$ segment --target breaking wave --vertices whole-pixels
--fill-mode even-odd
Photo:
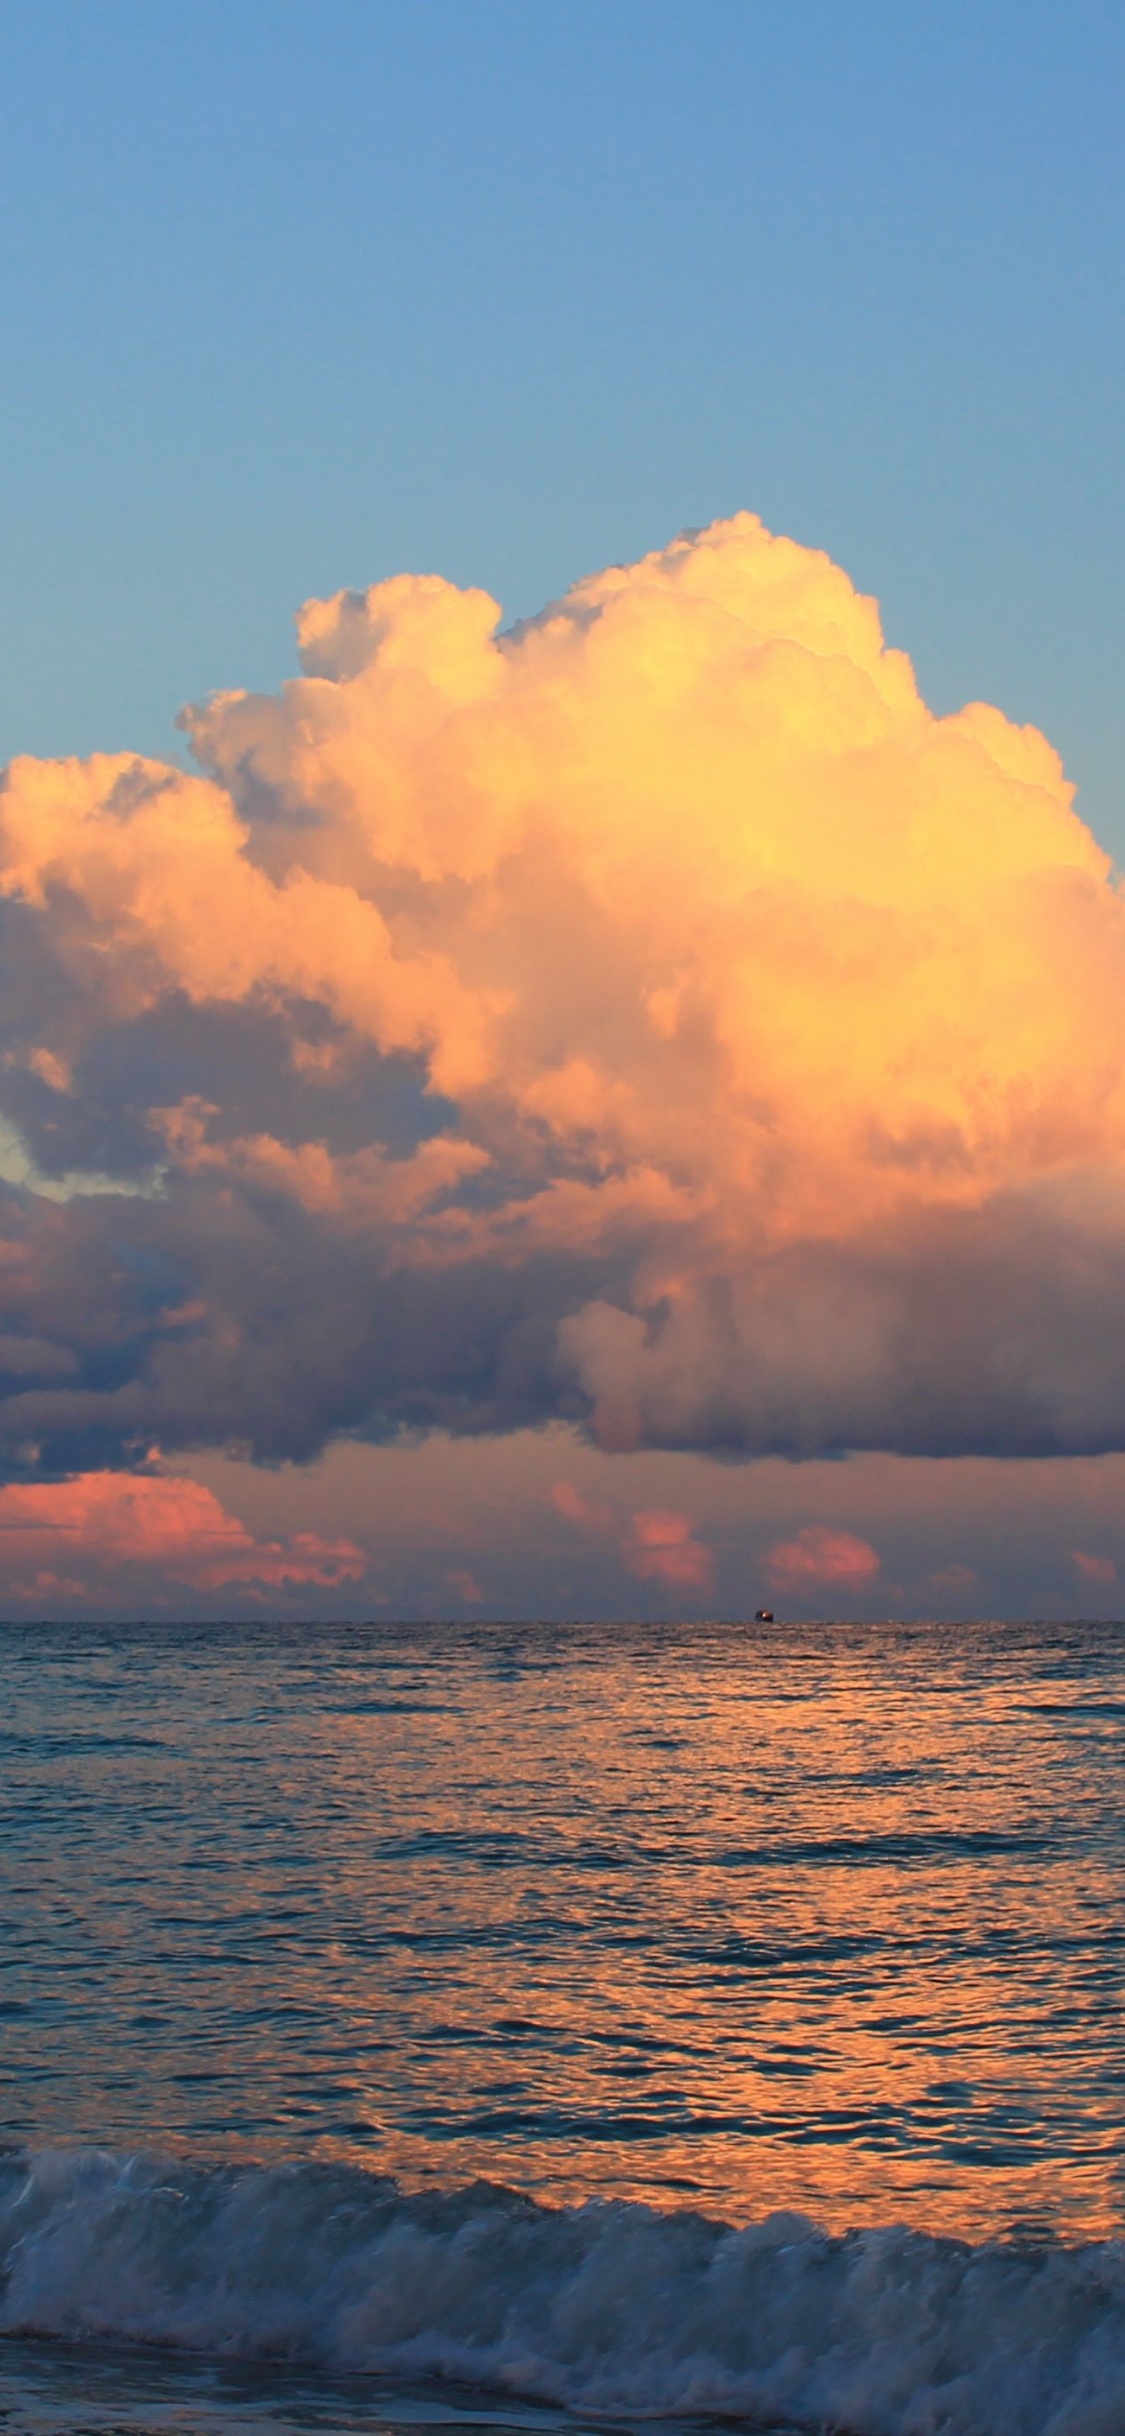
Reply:
[[[117,2338],[248,2358],[314,2362],[335,2370],[453,2378],[607,2417],[718,2414],[866,2436],[1120,2436],[1125,2426],[1125,2242],[1074,2247],[964,2244],[898,2227],[831,2237],[800,2216],[775,2214],[745,2228],[616,2201],[554,2209],[492,2184],[438,2194],[404,2194],[393,2181],[337,2166],[191,2167],[158,2155],[55,2148],[0,2157],[0,2332],[70,2339]]]

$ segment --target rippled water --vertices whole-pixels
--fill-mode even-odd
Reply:
[[[1125,1633],[1114,1627],[382,1627],[4,1628],[0,1635],[0,1844],[4,1865],[1,2117],[9,2142],[167,2152],[181,2163],[129,2198],[151,2248],[155,2189],[232,2243],[229,2190],[254,2187],[276,2243],[280,2189],[326,2223],[350,2207],[367,2246],[407,2237],[370,2214],[379,2174],[434,2196],[482,2176],[551,2205],[594,2198],[650,2202],[670,2242],[677,2208],[742,2223],[792,2209],[835,2232],[899,2222],[945,2238],[1093,2241],[1122,2227]],[[104,2256],[108,2200],[70,2159],[66,2186],[39,2184],[37,2227],[51,2222],[53,2294],[3,2322],[60,2331],[116,2330],[108,2301],[64,2325],[58,2225],[89,2206]],[[557,2221],[504,2204],[479,2240],[543,2244]],[[124,2315],[118,2332],[246,2346],[245,2331],[184,2334],[165,2316]],[[527,2389],[564,2402],[605,2391],[543,2375]],[[470,2359],[471,2347],[415,2358],[422,2370]],[[441,2219],[440,2241],[465,2244],[460,2219]],[[408,2241],[432,2238],[414,2202]]]
[[[377,1629],[6,1629],[0,1636],[0,1839],[6,1870],[2,2120],[10,2134],[350,2158],[421,2181],[490,2176],[551,2196],[682,2194],[729,2215],[795,2205],[836,2226],[905,2217],[967,2236],[1030,2221],[1073,2233],[1116,2228],[1122,2216],[1125,1640],[1117,1629]]]

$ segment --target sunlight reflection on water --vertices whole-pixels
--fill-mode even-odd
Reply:
[[[791,2206],[837,2227],[899,2219],[976,2239],[997,2229],[1088,2236],[1121,2224],[1121,1758],[1125,1681],[1120,1631],[1111,1627],[378,1627],[5,1627],[0,1634],[0,1833],[8,1867],[0,2111],[8,2135],[355,2161],[419,2184],[489,2177],[555,2200],[600,2192],[744,2218]]]

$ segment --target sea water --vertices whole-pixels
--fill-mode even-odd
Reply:
[[[4,1627],[0,1632],[0,1847],[4,1876],[0,2005],[0,2358],[11,2431],[300,2429],[740,2420],[879,2436],[1123,2436],[1125,2417],[1124,1629],[1111,1626],[376,1626]]]

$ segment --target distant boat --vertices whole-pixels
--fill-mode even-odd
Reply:
[[[755,1621],[760,1623],[773,1622],[774,1618],[773,1611],[763,1608],[759,1608],[755,1613]]]

